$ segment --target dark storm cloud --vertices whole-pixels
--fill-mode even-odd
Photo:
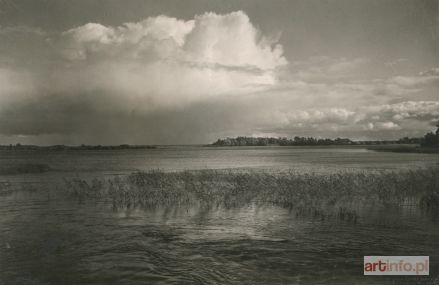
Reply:
[[[245,116],[235,116],[243,111],[243,106],[225,102],[207,102],[194,104],[185,108],[152,110],[148,112],[124,109],[117,106],[119,102],[116,98],[112,98],[107,95],[78,95],[71,97],[56,95],[42,96],[35,100],[30,100],[24,103],[10,105],[0,113],[0,132],[7,135],[14,135],[18,134],[23,136],[42,135],[64,135],[69,136],[76,135],[75,143],[82,143],[82,138],[87,137],[90,142],[104,144],[109,140],[116,143],[175,143],[175,141],[186,143],[198,143],[206,140],[206,137],[213,140],[220,131],[229,134],[235,131],[240,131],[249,123]]]

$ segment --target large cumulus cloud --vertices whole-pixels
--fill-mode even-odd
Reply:
[[[246,13],[239,11],[223,15],[212,13],[207,13],[197,16],[192,20],[185,21],[165,16],[152,17],[136,23],[126,23],[118,27],[109,27],[95,23],[91,23],[71,29],[63,33],[64,49],[64,55],[71,60],[84,60],[88,57],[107,55],[144,60],[169,59],[196,64],[214,66],[255,68],[261,70],[272,70],[287,63],[283,55],[282,46],[264,36],[254,27]]]
[[[165,107],[178,108],[194,102],[219,95],[237,95],[263,89],[274,85],[277,81],[277,74],[280,68],[287,64],[281,45],[261,34],[245,13],[240,11],[222,15],[206,13],[187,21],[165,16],[151,17],[139,22],[130,22],[117,27],[106,26],[96,23],[90,23],[65,31],[55,42],[57,50],[66,61],[56,74],[51,75],[56,93],[84,93],[95,92],[122,97],[127,101],[133,100],[142,105],[147,109]]]

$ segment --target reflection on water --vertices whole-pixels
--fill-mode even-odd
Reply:
[[[113,211],[109,204],[92,202],[79,203],[45,191],[30,193],[18,193],[2,198],[0,204],[0,284],[180,284],[184,283],[201,284],[379,284],[411,284],[415,280],[429,285],[437,282],[439,247],[439,228],[438,219],[413,211],[375,213],[355,224],[336,221],[322,222],[304,218],[299,219],[284,209],[273,207],[258,208],[253,206],[229,210],[219,209],[169,208],[150,210]],[[431,277],[405,277],[380,278],[362,275],[363,255],[429,255],[431,262]]]

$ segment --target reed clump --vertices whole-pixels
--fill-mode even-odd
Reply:
[[[318,217],[336,216],[342,219],[357,220],[357,208],[366,206],[383,207],[403,207],[408,206],[419,207],[428,211],[439,209],[439,167],[393,172],[367,172],[323,174],[301,174],[292,172],[272,173],[257,171],[209,170],[176,172],[168,173],[158,170],[143,172],[136,172],[124,177],[116,177],[108,180],[96,179],[86,181],[78,178],[65,180],[67,191],[82,201],[92,198],[110,200],[115,207],[143,207],[150,208],[166,206],[198,205],[208,207],[223,207],[228,208],[245,206],[251,204],[262,206],[276,205],[293,210],[298,214],[312,215]]]

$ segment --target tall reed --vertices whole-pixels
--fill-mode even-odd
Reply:
[[[355,220],[357,216],[356,208],[368,206],[377,207],[399,207],[414,206],[430,211],[439,209],[439,167],[395,172],[375,172],[316,174],[300,174],[291,172],[277,173],[270,173],[258,171],[209,170],[168,173],[158,170],[143,172],[136,172],[124,177],[116,177],[108,180],[96,179],[88,181],[77,178],[65,180],[67,191],[82,201],[92,198],[110,200],[115,207],[145,207],[150,208],[164,206],[199,205],[197,206],[230,208],[254,204],[261,206],[274,205],[292,209],[297,213],[319,216],[337,215],[341,218]]]

